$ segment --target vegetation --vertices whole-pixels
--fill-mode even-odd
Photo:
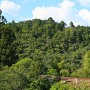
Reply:
[[[53,85],[52,86],[50,89],[51,90],[90,90],[89,83],[83,82],[85,83],[81,83],[78,85],[74,85],[61,82],[57,82],[59,83],[56,83]]]
[[[90,70],[89,72],[90,64],[90,28],[88,25],[87,27],[83,26],[74,26],[73,22],[70,22],[70,26],[66,26],[66,24],[63,20],[59,23],[55,22],[51,17],[46,20],[35,19],[31,20],[23,21],[16,23],[14,20],[10,23],[6,23],[6,19],[3,19],[0,23],[0,86],[1,90],[70,90],[68,84],[62,85],[62,83],[61,82],[59,86],[56,82],[59,80],[52,80],[49,78],[40,78],[40,75],[46,75],[65,76],[86,77],[90,78]],[[71,90],[75,90],[77,89],[72,89],[73,87],[71,86]],[[0,14],[0,18],[1,20],[1,16]],[[56,88],[54,89],[51,88]],[[64,89],[61,88],[66,88]]]

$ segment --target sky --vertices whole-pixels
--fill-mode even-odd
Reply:
[[[72,21],[76,26],[79,25],[90,26],[90,0],[0,0],[0,9],[1,9],[3,13],[2,14],[4,15],[8,22],[12,22],[10,21],[15,20],[17,22],[25,20],[29,20],[30,18],[30,20],[35,19],[35,18],[44,20],[45,19],[49,19],[47,18],[51,17],[57,22],[59,22],[63,20],[64,22],[68,24]]]

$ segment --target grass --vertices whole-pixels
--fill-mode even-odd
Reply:
[[[53,85],[52,86],[50,89],[51,90],[90,90],[90,83],[88,82],[82,82],[77,84],[69,83],[64,83],[60,81],[61,82],[58,82]]]

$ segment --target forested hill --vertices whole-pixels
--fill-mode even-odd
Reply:
[[[21,88],[20,90],[27,90],[22,88],[33,88],[28,90],[35,90],[35,88],[41,82],[46,84],[46,85],[44,88],[45,89],[39,89],[42,87],[37,87],[40,88],[36,90],[49,90],[47,89],[51,87],[47,85],[47,83],[50,81],[43,81],[37,80],[37,82],[35,81],[38,76],[43,74],[50,75],[70,76],[85,77],[90,77],[90,69],[89,71],[90,65],[90,27],[88,26],[83,26],[77,25],[79,26],[74,26],[73,22],[70,22],[70,24],[68,27],[64,21],[59,22],[61,23],[55,22],[51,17],[46,20],[35,19],[31,20],[23,21],[17,23],[14,21],[11,22],[4,25],[0,24],[0,83],[2,83],[3,83],[3,80],[7,80],[5,82],[8,80],[12,80],[15,82],[9,82],[11,83],[4,86],[3,87],[2,84],[0,84],[0,87],[4,88],[8,86],[9,85],[8,89],[0,89],[3,90],[17,90],[15,89],[11,89],[11,87],[19,89],[17,88]],[[14,84],[18,85],[16,86],[18,87],[13,87]],[[7,77],[6,79],[4,78]],[[33,85],[35,84],[36,86]]]

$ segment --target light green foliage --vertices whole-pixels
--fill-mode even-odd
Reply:
[[[90,88],[89,86],[88,88],[89,83],[83,82],[85,83],[81,83],[77,85],[76,85],[69,83],[63,83],[63,81],[59,82],[58,82],[51,86],[50,90],[89,90]]]
[[[46,90],[44,89],[48,90],[50,87],[50,83],[48,79],[41,79],[39,75],[43,74],[45,70],[45,68],[42,63],[38,61],[34,61],[28,58],[24,58],[26,59],[23,59],[19,61],[15,64],[13,65],[9,68],[2,68],[5,70],[0,71],[0,89],[5,90],[21,90],[27,88],[27,89],[30,88],[30,90],[36,90],[34,89],[39,90]]]
[[[83,64],[83,68],[85,77],[90,77],[90,69],[89,71],[90,65],[90,51],[86,52],[86,53],[84,57]]]
[[[48,69],[48,73],[46,74],[53,75],[57,75],[57,73],[56,69],[50,68],[52,69]]]
[[[67,85],[69,84],[65,84],[62,82],[58,82],[53,85],[52,86],[50,89],[51,90],[74,90],[74,87]]]
[[[78,69],[77,71],[72,73],[72,76],[81,77],[88,77],[89,79],[90,75],[90,70],[89,72],[90,64],[90,51],[87,51],[85,55],[84,56],[83,60],[83,64],[82,68]]]
[[[87,53],[85,54],[83,63],[84,69],[89,69],[90,67],[90,51],[87,51],[89,52],[85,52]]]
[[[25,76],[28,80],[31,79],[31,80],[36,78],[40,75],[44,74],[46,69],[44,65],[43,65],[41,61],[37,60],[33,60],[28,58],[24,58],[26,59],[23,59],[19,61],[10,68],[12,71],[20,74]]]
[[[29,68],[32,60],[28,58],[24,58],[26,59],[23,59],[17,62],[17,63],[10,67],[10,69],[14,72],[23,74],[22,73],[28,72],[30,68]]]
[[[69,76],[69,70],[67,69],[61,69],[60,73],[61,73],[62,76]]]
[[[25,87],[26,83],[24,79],[23,80],[23,76],[22,78],[21,75],[15,73],[9,70],[2,70],[4,71],[0,71],[0,89],[3,90],[19,90]]]

